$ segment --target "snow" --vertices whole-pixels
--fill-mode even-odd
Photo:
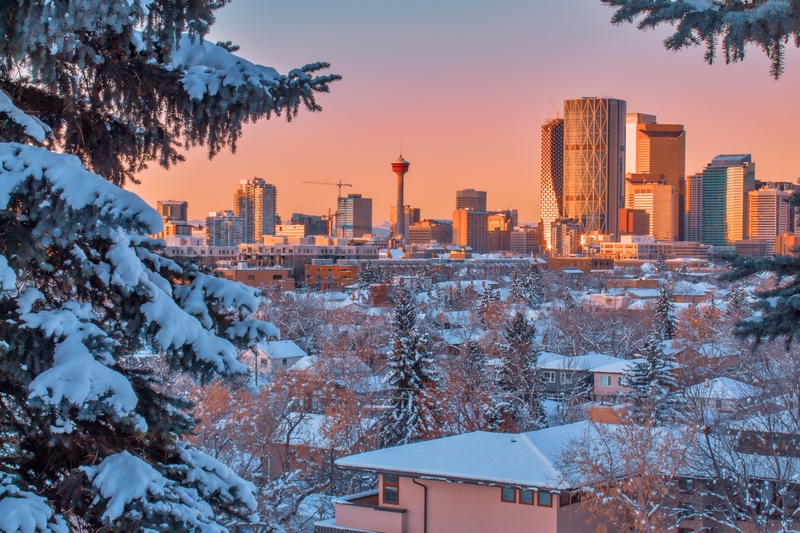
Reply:
[[[602,354],[592,353],[580,356],[565,356],[548,352],[544,352],[540,354],[537,365],[541,369],[566,370],[581,370],[593,372],[599,369],[605,369],[613,365],[617,365],[621,363],[627,363],[627,361],[620,358]]]
[[[13,290],[16,286],[16,275],[13,269],[9,267],[5,256],[0,255],[0,290],[7,291]]]
[[[564,483],[564,473],[557,466],[560,454],[572,442],[595,431],[589,422],[581,422],[522,434],[494,433],[480,431],[368,452],[339,459],[335,464],[340,467],[411,475],[450,480],[501,484],[522,487],[555,489],[560,490],[575,488]]]
[[[7,93],[0,89],[0,113],[6,113],[11,121],[22,127],[25,133],[39,143],[42,143],[47,137],[52,135],[52,131],[50,127],[37,118],[26,114],[14,105]]]
[[[726,377],[720,377],[709,380],[708,383],[702,382],[692,386],[687,389],[687,395],[691,397],[735,400],[739,400],[755,396],[759,393],[759,389],[746,383]]]
[[[326,433],[333,421],[331,417],[321,414],[292,412],[288,415],[288,419],[279,426],[273,439],[273,444],[286,444],[286,434],[290,429],[289,444],[294,446],[303,445],[319,449],[330,449],[345,450],[355,445],[360,433],[353,434],[349,431],[345,442],[333,442]],[[376,426],[376,420],[369,418],[360,420],[361,435]]]
[[[68,533],[69,529],[61,516],[55,516],[46,499],[28,491],[20,490],[13,482],[13,477],[0,472],[0,532],[7,533],[32,533],[37,532]]]
[[[267,90],[278,88],[281,82],[281,76],[275,69],[255,64],[236,56],[222,47],[207,41],[200,41],[185,34],[171,54],[171,69],[185,69],[181,81],[186,91],[192,99],[201,101],[206,94],[213,96],[217,95],[222,87],[238,87],[246,86],[251,89],[264,91],[266,98],[271,98]],[[292,71],[289,75],[295,75],[300,71]]]
[[[258,343],[258,347],[260,351],[272,359],[291,358],[303,358],[308,354],[303,350],[292,340],[281,340],[279,341],[271,341]]]
[[[54,193],[60,193],[60,197],[75,211],[92,206],[110,222],[114,219],[132,219],[142,225],[147,233],[157,233],[163,230],[163,222],[161,216],[143,200],[133,193],[121,189],[86,169],[76,156],[51,152],[44,148],[30,146],[14,143],[0,143],[0,206],[6,206],[14,190],[30,177],[37,181],[48,181]],[[36,186],[41,190],[45,188],[44,184]],[[114,224],[108,223],[107,227],[112,228]]]

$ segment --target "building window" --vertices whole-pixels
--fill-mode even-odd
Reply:
[[[280,274],[276,275],[273,275],[273,280],[280,280],[282,279],[282,275]]]
[[[627,381],[625,377],[623,376],[619,376],[617,380],[617,382],[618,386],[622,387],[627,386]]]
[[[516,489],[507,487],[502,487],[501,492],[501,502],[516,503]]]
[[[552,507],[552,494],[548,491],[538,491],[538,505],[543,506]]]
[[[255,276],[253,275],[247,275],[247,280],[254,280],[255,278]]]
[[[572,382],[572,373],[570,372],[562,372],[560,377],[562,378],[560,380],[562,384],[571,384]]]
[[[383,474],[383,503],[396,505],[399,504],[399,479],[397,475],[389,474]]]
[[[287,360],[288,359],[284,358],[282,360],[282,365],[285,366],[287,365]]]
[[[534,505],[534,491],[530,490],[520,490],[520,498],[519,503],[524,504],[530,505]]]
[[[612,376],[608,376],[602,375],[600,377],[600,385],[603,386],[612,386]]]
[[[553,371],[545,371],[544,370],[543,375],[544,382],[549,383],[555,383],[556,379],[556,373]]]

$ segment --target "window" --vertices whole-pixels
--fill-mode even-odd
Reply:
[[[282,360],[282,365],[285,366],[287,365],[287,360],[288,359],[284,358]]]
[[[530,490],[520,490],[520,496],[519,503],[523,504],[534,505],[534,491]]]
[[[679,492],[691,494],[693,490],[692,482],[692,478],[680,478],[678,481]]]
[[[399,479],[397,475],[387,474],[383,474],[383,503],[396,505],[399,504]]]
[[[538,505],[543,506],[552,507],[552,494],[548,491],[538,491]]]
[[[516,503],[516,489],[507,487],[502,487],[501,492],[501,501],[503,502]]]
[[[281,280],[282,278],[282,274],[276,274],[278,275],[273,275],[273,280]]]
[[[560,380],[562,384],[568,384],[572,383],[572,373],[570,372],[561,372]]]
[[[247,275],[247,280],[254,280],[255,278],[255,276],[253,275]]]
[[[600,377],[600,385],[603,386],[611,386],[612,384],[612,376],[608,376],[602,375]]]
[[[556,379],[556,377],[555,379],[556,373],[553,371],[544,371],[543,374],[544,382],[549,383],[555,383]]]
[[[627,381],[625,377],[623,376],[618,376],[617,381],[618,386],[622,387],[627,386]]]

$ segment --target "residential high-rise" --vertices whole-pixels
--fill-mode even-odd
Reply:
[[[619,209],[624,206],[625,149],[626,101],[617,99],[586,97],[580,99],[566,100],[564,104],[564,188],[563,211],[564,217],[575,219],[583,233],[595,232],[608,235],[615,239],[619,238]]]
[[[580,242],[580,226],[575,220],[561,218],[551,223],[551,230],[552,246],[550,252],[550,256],[561,257],[571,256],[577,253]]]
[[[350,194],[347,197],[338,199],[337,237],[348,238],[359,238],[372,233],[372,198],[363,198],[361,194]]]
[[[748,239],[768,239],[773,245],[768,247],[768,256],[773,256],[775,252],[775,238],[781,234],[789,232],[789,214],[788,193],[777,189],[765,187],[758,190],[752,191],[748,194]]]
[[[489,251],[488,212],[469,209],[456,209],[453,213],[453,243],[459,246],[467,246],[471,247],[472,251],[479,253],[486,253]]]
[[[407,204],[403,210],[403,221],[404,225],[397,233],[403,236],[407,242],[408,228],[413,225],[419,222],[421,218],[421,212],[420,208],[413,208]],[[391,206],[390,211],[390,225],[393,229],[397,227],[397,206]]]
[[[218,212],[210,212],[206,220],[206,233],[205,240],[206,246],[216,247],[221,246],[236,246],[245,242],[246,224],[246,217],[236,216],[232,210],[227,210]]]
[[[649,226],[647,234],[652,236],[658,241],[672,241],[677,240],[678,223],[674,217],[676,201],[674,187],[665,183],[662,176],[657,182],[655,176],[648,174],[629,174],[626,183],[627,190],[626,207],[635,210],[644,210],[649,215]]]
[[[473,189],[465,189],[456,192],[456,209],[471,209],[475,211],[487,211],[486,191],[477,191]]]
[[[261,243],[263,235],[274,235],[274,227],[278,223],[277,210],[277,191],[274,185],[266,183],[263,179],[256,177],[250,180],[241,180],[234,195],[234,215],[245,218],[245,243]]]
[[[685,169],[686,135],[683,125],[675,124],[657,124],[654,116],[635,114],[628,114],[628,120],[633,116],[647,117],[653,122],[640,122],[636,124],[627,123],[629,135],[631,126],[635,126],[635,135],[633,139],[628,135],[626,147],[628,160],[632,157],[635,163],[634,167],[627,167],[627,172],[638,174],[648,174],[659,177],[665,184],[673,187],[675,198],[672,217],[676,224],[674,232],[674,240],[682,240],[684,233],[683,214],[685,210]]]
[[[163,219],[167,220],[168,219],[183,221],[188,220],[188,201],[168,200],[166,201],[157,201],[157,208]]]
[[[702,234],[703,206],[703,173],[696,174],[687,176],[686,181],[685,208],[685,227],[684,240],[690,242],[703,242]]]
[[[702,220],[702,242],[716,246],[731,246],[737,241],[746,239],[747,235],[748,209],[747,194],[755,188],[755,165],[752,161],[750,154],[717,155],[703,171]]]
[[[404,203],[404,176],[408,171],[410,163],[403,159],[402,154],[392,163],[392,169],[397,177],[397,195],[395,211],[397,215],[394,227],[394,236],[399,242],[403,242],[406,236],[405,232],[407,228],[407,223],[405,222]],[[370,222],[371,220],[371,204],[370,206]]]
[[[546,247],[550,249],[550,229],[552,222],[563,216],[563,189],[564,167],[564,122],[561,118],[552,120],[545,120],[542,126],[541,153],[541,221],[542,236]]]

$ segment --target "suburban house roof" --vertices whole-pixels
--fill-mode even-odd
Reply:
[[[759,389],[749,384],[740,381],[725,377],[720,377],[696,384],[690,387],[687,391],[687,396],[703,399],[717,399],[740,400],[755,396],[759,393]]]
[[[628,362],[623,359],[607,355],[595,353],[591,353],[579,356],[566,356],[559,354],[547,352],[542,352],[539,357],[538,362],[539,369],[554,370],[594,371],[598,368],[602,368],[615,363]]]
[[[281,340],[277,341],[271,341],[258,343],[259,350],[272,359],[284,358],[303,357],[307,355],[294,341],[288,340]]]
[[[560,490],[574,488],[558,466],[559,454],[576,440],[595,431],[589,422],[578,423],[519,434],[495,433],[479,431],[363,453],[342,458],[336,461],[337,466],[355,469],[465,482]]]

